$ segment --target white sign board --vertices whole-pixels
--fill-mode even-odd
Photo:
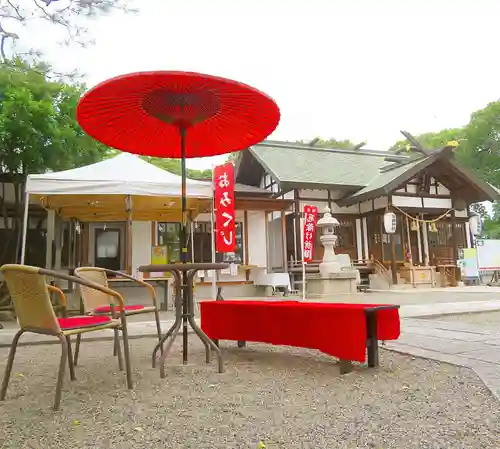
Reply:
[[[477,239],[475,242],[477,250],[478,264],[479,270],[489,271],[500,270],[500,240],[494,239]]]

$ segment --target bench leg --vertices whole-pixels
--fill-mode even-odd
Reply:
[[[366,311],[367,338],[368,366],[369,367],[375,367],[379,366],[379,345],[377,331],[377,320],[376,311]]]
[[[242,348],[246,347],[246,341],[244,341],[238,340],[237,342],[237,346],[238,348]]]
[[[351,372],[352,372],[353,369],[352,362],[348,360],[340,359],[339,362],[340,370],[340,374],[347,374]]]

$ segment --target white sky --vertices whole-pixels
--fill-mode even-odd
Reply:
[[[281,124],[271,138],[286,140],[324,138],[350,139],[355,142],[366,140],[370,149],[386,149],[401,137],[399,130],[404,129],[414,134],[466,124],[471,113],[499,97],[498,57],[498,22],[500,18],[500,0],[175,0],[143,0],[137,4],[141,11],[135,15],[105,17],[93,23],[90,28],[97,45],[82,49],[76,48],[66,49],[49,43],[45,46],[49,59],[62,69],[78,69],[87,74],[87,84],[91,86],[110,77],[128,72],[159,69],[198,71],[239,80],[264,91],[276,100],[282,112]],[[194,168],[209,168],[215,161],[206,159],[191,161],[188,165]]]

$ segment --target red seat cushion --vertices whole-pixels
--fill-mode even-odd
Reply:
[[[112,318],[105,316],[75,316],[77,317],[62,318],[58,318],[59,325],[62,330],[69,330],[97,326],[106,324],[110,322]]]
[[[144,309],[145,306],[141,305],[127,305],[124,307],[125,311],[132,311]],[[99,307],[95,309],[94,310],[95,313],[110,313],[111,311],[111,306],[102,306],[104,307]],[[115,310],[118,312],[121,311],[121,306],[115,306]]]

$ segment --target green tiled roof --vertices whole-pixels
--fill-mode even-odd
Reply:
[[[411,169],[417,167],[424,166],[428,160],[428,158],[423,158],[401,165],[387,171],[378,172],[376,176],[368,182],[366,186],[349,197],[353,199],[367,194],[373,191],[381,189],[390,186],[391,183],[407,173]],[[390,188],[384,193],[389,193],[393,190]]]
[[[272,173],[281,183],[300,184],[337,185],[342,186],[363,187],[378,174],[380,167],[388,164],[378,152],[372,155],[367,151],[356,153],[343,150],[333,151],[326,151],[319,149],[309,149],[289,148],[281,146],[255,145],[250,150],[260,163]]]

